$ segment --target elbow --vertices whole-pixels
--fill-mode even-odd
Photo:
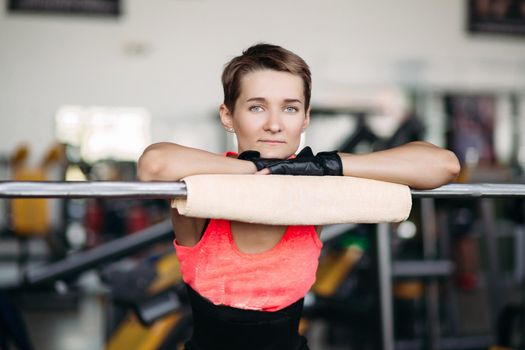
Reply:
[[[434,179],[438,182],[432,187],[437,187],[448,184],[456,179],[461,171],[461,167],[459,163],[458,157],[451,151],[444,149],[440,151],[440,157],[436,159],[436,163],[437,167],[435,168],[436,174],[441,174]]]
[[[424,183],[420,183],[409,185],[413,188],[427,190],[440,187],[454,181],[460,173],[461,169],[460,162],[454,153],[443,148],[433,160],[434,165],[432,173],[436,175],[434,176],[425,177]]]
[[[140,157],[137,164],[137,176],[140,181],[148,181],[161,180],[163,171],[165,166],[164,164],[162,155],[159,155],[160,151],[156,149],[152,145],[147,148]]]
[[[458,158],[455,153],[447,149],[441,148],[430,143],[422,141],[416,141],[412,143],[419,145],[420,146],[429,147],[434,150],[439,150],[436,154],[435,164],[439,164],[440,173],[442,174],[441,185],[454,181],[459,175],[461,171],[461,166]]]
[[[444,161],[444,169],[446,169],[447,184],[449,182],[450,182],[454,181],[458,176],[459,175],[461,170],[461,166],[459,160],[455,154],[452,151],[448,150],[444,150],[445,154]]]

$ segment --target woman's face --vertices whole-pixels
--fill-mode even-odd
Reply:
[[[301,78],[290,73],[271,70],[259,70],[246,74],[241,80],[241,92],[235,104],[235,109],[233,116],[224,104],[220,106],[222,124],[228,129],[233,128],[237,137],[239,153],[248,150],[255,150],[260,152],[262,158],[287,158],[296,152],[299,146],[301,133],[308,126],[310,118],[309,109],[305,110],[304,103],[303,82]]]

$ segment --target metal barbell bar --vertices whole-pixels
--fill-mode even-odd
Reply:
[[[0,198],[143,198],[170,198],[187,196],[186,185],[182,182],[120,182],[106,181],[84,182],[26,182],[0,181]],[[436,198],[513,198],[525,197],[525,184],[488,183],[480,184],[449,184],[430,190],[411,190],[412,197],[417,198],[431,197]],[[380,252],[379,271],[380,287],[381,291],[380,295],[383,348],[387,350],[393,350],[394,348],[391,283],[392,273],[389,266],[390,263],[388,225],[384,223],[378,225],[378,248]],[[32,282],[40,282],[41,275],[37,272]],[[169,221],[163,224],[169,227]]]
[[[20,182],[4,181],[0,183],[0,198],[141,198],[145,199],[150,198],[165,198],[184,197],[187,195],[186,186],[183,182],[140,182],[90,181],[60,182],[43,181],[39,182]]]
[[[110,181],[76,182],[24,182],[2,181],[0,185],[0,198],[123,198],[166,198],[183,197],[187,195],[186,185],[182,182],[120,182]],[[416,198],[426,197],[441,198],[486,198],[509,197],[525,197],[525,184],[516,184],[484,183],[482,184],[449,184],[430,190],[411,190],[412,196]]]

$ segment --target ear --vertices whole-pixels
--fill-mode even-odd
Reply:
[[[225,104],[221,104],[219,110],[221,122],[224,127],[226,130],[233,129],[233,118],[232,114],[228,108]]]
[[[308,127],[310,122],[310,117],[311,107],[310,105],[306,111],[305,115],[305,119],[304,119],[302,127],[303,131],[305,131],[307,127]]]

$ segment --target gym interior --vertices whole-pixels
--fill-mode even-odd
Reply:
[[[456,184],[523,184],[525,179],[525,0],[376,0],[282,1],[198,0],[0,0],[0,181],[137,181],[137,160],[148,144],[166,141],[218,153],[236,149],[236,139],[220,125],[218,109],[223,97],[220,76],[225,63],[250,45],[261,42],[282,45],[303,57],[312,71],[311,122],[300,143],[317,151],[369,153],[420,140],[454,151],[462,166]],[[414,196],[409,218],[401,223],[326,225],[321,236],[323,244],[316,281],[306,296],[299,328],[312,350],[367,349],[525,349],[525,210],[523,192],[489,199],[469,193],[451,198]],[[0,198],[0,349],[78,350],[91,349],[182,349],[191,332],[191,315],[173,242],[169,201],[162,198]]]

